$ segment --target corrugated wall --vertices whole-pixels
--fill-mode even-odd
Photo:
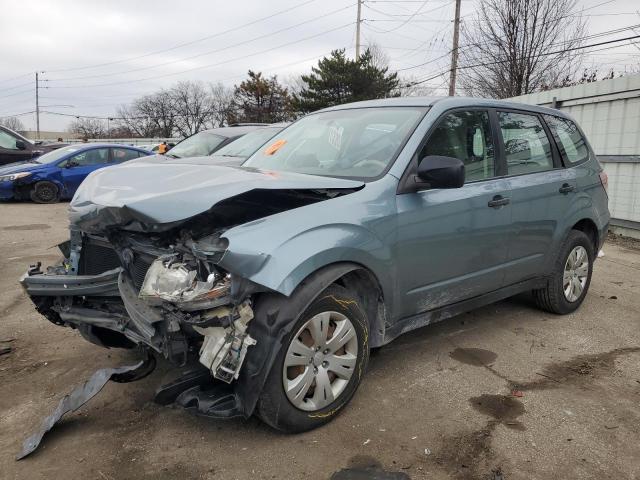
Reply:
[[[612,224],[640,230],[640,74],[558,89],[512,98],[511,101],[546,106],[561,109],[574,117],[583,129],[609,177],[609,207],[613,218]]]

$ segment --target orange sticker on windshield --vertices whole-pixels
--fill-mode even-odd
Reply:
[[[283,139],[279,140],[278,140],[265,149],[264,152],[265,155],[273,155],[287,143],[287,141]]]

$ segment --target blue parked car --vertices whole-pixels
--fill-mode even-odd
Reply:
[[[14,199],[19,200],[30,199],[38,203],[55,203],[62,199],[71,199],[79,186],[86,176],[95,170],[137,158],[152,155],[149,151],[124,145],[92,143],[67,146],[30,160],[23,162],[18,162],[0,167],[0,200]]]

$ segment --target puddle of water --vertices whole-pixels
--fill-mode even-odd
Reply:
[[[453,359],[466,364],[480,367],[492,364],[497,358],[497,354],[488,350],[476,348],[457,348],[448,355]]]

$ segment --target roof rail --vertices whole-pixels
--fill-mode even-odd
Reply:
[[[268,123],[248,122],[246,123],[232,123],[228,125],[229,127],[244,126],[265,126],[272,125]]]

